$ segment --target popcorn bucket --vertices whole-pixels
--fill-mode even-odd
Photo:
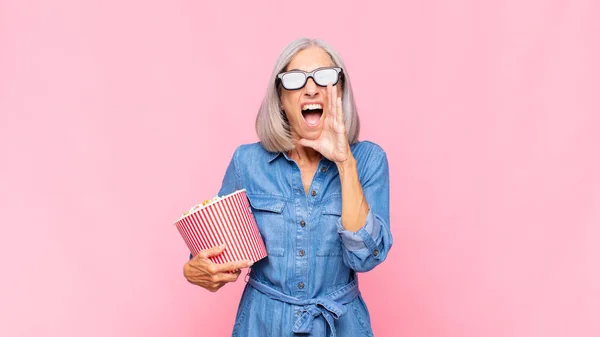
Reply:
[[[240,190],[211,202],[204,206],[195,206],[189,214],[185,214],[174,224],[178,230],[193,256],[195,256],[202,250],[208,249],[225,243],[227,245],[225,249],[220,255],[209,258],[215,263],[220,264],[233,261],[248,260],[255,262],[267,256],[267,252],[251,209],[245,190]]]

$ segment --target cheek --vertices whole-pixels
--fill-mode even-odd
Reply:
[[[284,111],[293,111],[297,105],[297,100],[292,93],[284,93],[280,96],[280,100]]]

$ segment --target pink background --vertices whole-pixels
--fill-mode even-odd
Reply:
[[[376,336],[451,337],[583,337],[600,335],[600,66],[600,3],[596,0],[507,0],[501,1],[455,0],[391,1],[387,3],[335,1],[306,2],[258,1],[158,1],[0,0],[0,241],[0,336],[229,336],[243,280],[227,286],[214,295],[187,283],[181,272],[188,252],[171,222],[186,208],[216,194],[229,159],[238,144],[256,141],[253,122],[276,57],[287,43],[298,36],[322,37],[339,50],[348,65],[363,123],[362,138],[380,143],[389,155],[391,169],[392,227],[395,243],[386,263],[361,277],[362,292],[370,308]]]

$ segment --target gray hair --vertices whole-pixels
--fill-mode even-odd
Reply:
[[[300,38],[287,45],[280,55],[275,64],[274,69],[270,77],[265,97],[258,112],[255,125],[257,134],[264,148],[270,152],[283,152],[291,150],[295,147],[290,130],[290,127],[284,112],[281,109],[281,104],[279,96],[279,90],[275,86],[277,75],[283,72],[292,60],[299,52],[312,46],[319,47],[329,54],[335,66],[343,68],[344,72],[344,77],[342,99],[342,104],[348,141],[352,144],[358,141],[360,126],[360,122],[355,104],[349,75],[338,53],[330,46],[325,42],[319,39]]]

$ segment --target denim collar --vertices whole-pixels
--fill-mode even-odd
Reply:
[[[292,160],[286,153],[282,152],[272,152],[269,154],[269,158],[268,162],[270,163],[274,161],[275,159],[281,155],[283,155],[288,161],[292,161]]]

